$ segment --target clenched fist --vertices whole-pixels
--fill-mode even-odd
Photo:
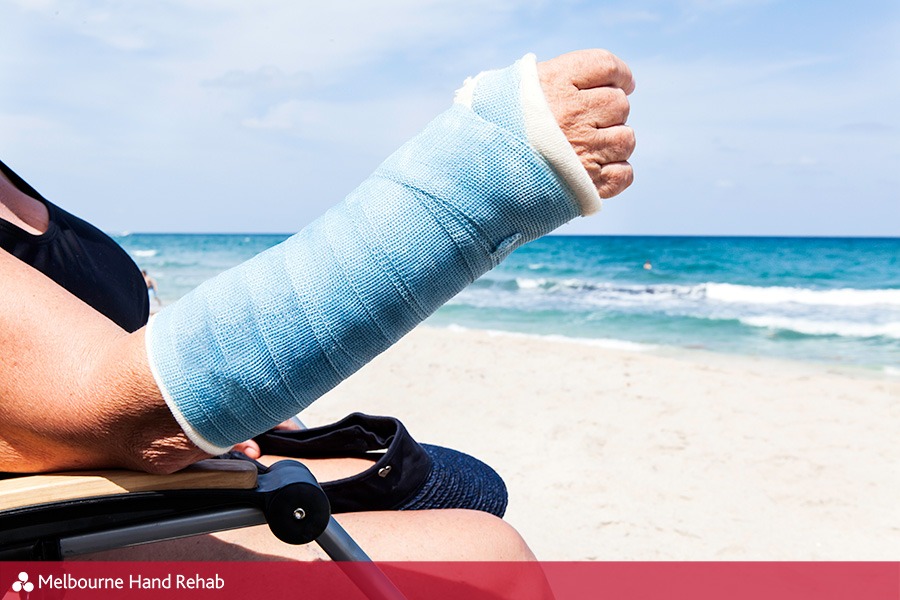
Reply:
[[[630,69],[621,59],[604,50],[580,50],[538,64],[538,73],[542,87],[552,113],[587,171],[602,198],[611,198],[626,189],[633,182],[633,170],[628,161],[635,147],[634,132],[626,123],[630,108],[627,96],[634,90],[635,84]]]

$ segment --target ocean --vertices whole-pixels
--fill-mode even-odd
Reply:
[[[472,328],[586,340],[599,345],[637,350],[685,348],[732,354],[787,358],[875,370],[900,377],[900,238],[769,238],[596,236],[548,236],[516,250],[502,265],[472,284],[427,321],[431,326]],[[163,305],[173,302],[203,281],[285,239],[288,235],[230,234],[128,234],[114,237],[157,281]]]

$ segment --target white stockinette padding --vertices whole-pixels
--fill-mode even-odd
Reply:
[[[465,84],[453,106],[397,151],[342,202],[290,239],[209,281],[154,316],[145,336],[151,370],[168,406],[190,439],[207,453],[220,453],[297,413],[384,350],[518,246],[548,232],[576,216],[599,209],[599,199],[577,157],[557,125],[540,89],[534,56],[529,55],[507,69],[482,73]]]

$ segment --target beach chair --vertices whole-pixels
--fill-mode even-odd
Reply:
[[[283,460],[261,473],[250,461],[209,459],[170,475],[156,475],[120,470],[70,472],[10,477],[0,480],[0,560],[33,561],[68,559],[90,553],[226,530],[266,524],[278,539],[291,544],[304,544],[316,541],[334,561],[371,561],[365,553],[331,516],[328,499],[309,470],[297,461]],[[372,600],[398,600],[404,597],[377,568],[348,570],[347,575]]]
[[[327,498],[305,466],[293,461],[283,461],[264,473],[258,473],[255,465],[244,460],[205,460],[173,475],[157,475],[119,470],[72,472],[11,477],[0,481],[0,560],[59,560],[98,551],[216,531],[267,523],[275,536],[288,543],[300,544],[312,542],[325,530],[331,513]]]

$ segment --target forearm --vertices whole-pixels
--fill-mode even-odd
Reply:
[[[4,362],[0,375],[4,420],[0,461],[6,470],[26,471],[99,466],[134,466],[150,470],[171,470],[201,455],[181,430],[212,453],[263,431],[300,410],[379,353],[519,245],[552,229],[580,213],[574,195],[528,142],[520,114],[511,115],[516,123],[499,123],[467,107],[457,104],[391,157],[346,200],[289,241],[212,280],[158,315],[148,334],[149,362],[143,346],[143,332],[129,335],[29,267],[5,255],[6,267],[18,277],[3,288],[12,296],[3,317]],[[471,101],[485,113],[492,109],[491,99],[475,95]],[[158,388],[168,395],[168,409]]]
[[[385,162],[344,201],[288,241],[209,282],[157,315],[148,332],[148,353],[157,381],[176,417],[194,442],[211,452],[220,451],[295,414],[381,352],[520,245],[548,232],[582,213],[576,194],[530,141],[522,97],[544,101],[533,63],[481,76],[466,104],[455,104]],[[578,169],[577,157],[557,128],[558,137]],[[596,199],[590,179],[581,169],[582,180]],[[548,109],[543,117],[556,127]]]
[[[76,468],[127,467],[161,471],[176,470],[202,455],[185,437],[168,410],[153,381],[144,356],[142,331],[130,335],[36,270],[0,250],[0,325],[0,472],[35,472]]]

